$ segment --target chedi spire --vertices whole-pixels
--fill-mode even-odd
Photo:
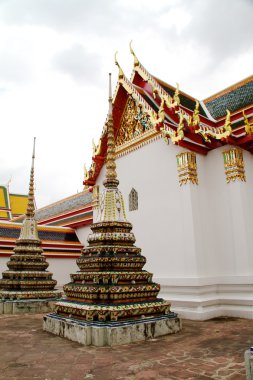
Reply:
[[[107,119],[107,145],[106,168],[106,178],[103,184],[105,188],[102,193],[98,210],[97,222],[110,221],[127,221],[125,211],[123,196],[118,188],[119,182],[117,178],[116,166],[115,151],[114,124],[113,125],[112,103],[111,80],[111,74],[109,74],[109,107]]]
[[[110,188],[114,189],[118,186],[119,182],[117,178],[116,168],[115,155],[115,145],[113,120],[112,111],[112,101],[111,78],[111,72],[109,75],[109,107],[107,121],[107,147],[106,170],[106,178],[103,184],[106,188]]]
[[[37,226],[36,222],[34,218],[35,212],[34,186],[34,172],[35,152],[35,148],[36,138],[34,137],[33,149],[32,158],[32,162],[30,174],[29,190],[28,197],[28,201],[26,213],[22,228],[21,229],[19,240],[34,240],[39,241],[38,234]]]
[[[33,151],[32,158],[32,163],[30,175],[29,191],[28,198],[28,202],[26,216],[28,218],[33,218],[34,216],[35,211],[34,198],[34,170],[35,152],[35,147],[36,137],[34,137]]]
[[[62,293],[54,288],[58,281],[52,279],[52,273],[46,270],[49,264],[46,261],[38,234],[37,224],[34,216],[35,212],[34,199],[34,171],[35,149],[35,137],[34,140],[30,178],[28,201],[27,211],[24,219],[19,238],[17,239],[13,254],[7,264],[9,269],[3,272],[3,277],[0,281],[0,299],[5,300],[44,300],[60,298]]]

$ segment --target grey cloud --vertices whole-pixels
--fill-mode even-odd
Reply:
[[[114,0],[107,1],[101,0],[47,0],[9,0],[0,2],[0,12],[1,20],[7,24],[14,24],[39,25],[46,26],[63,31],[72,30],[86,30],[91,27],[100,29],[106,25],[106,18],[104,15],[109,12],[114,12]],[[108,21],[108,27],[111,25]]]
[[[160,10],[152,11],[143,7],[141,11],[137,8],[127,6],[127,4],[123,8],[119,0],[35,0],[14,0],[0,1],[0,17],[2,22],[13,25],[36,25],[45,26],[61,32],[85,32],[89,31],[89,33],[113,36],[115,33],[120,34],[135,32],[138,30],[142,31],[147,28],[158,27],[157,21]],[[173,5],[168,4],[165,9],[170,9]]]
[[[32,68],[30,64],[24,60],[20,54],[15,54],[8,50],[4,50],[0,52],[0,80],[6,83],[17,83],[21,84],[29,81],[32,77]]]
[[[209,75],[215,71],[219,71],[224,63],[227,65],[238,56],[249,51],[253,51],[252,35],[253,37],[253,25],[252,21],[253,15],[253,0],[193,0],[189,1],[185,0],[179,0],[177,7],[187,12],[191,17],[189,24],[185,26],[180,33],[177,33],[174,27],[169,25],[164,29],[158,27],[160,36],[167,52],[175,47],[182,47],[187,51],[187,47],[196,52],[196,56],[200,63],[199,68],[200,72],[192,70],[192,81],[200,77]],[[184,60],[187,66],[187,52]],[[201,62],[203,56],[203,62]]]
[[[253,2],[250,0],[215,0],[209,1],[195,0],[190,9],[189,3],[185,2],[189,11],[192,11],[192,21],[184,31],[184,36],[188,36],[201,48],[209,49],[213,61],[219,62],[220,59],[225,59],[238,54],[250,47],[252,48],[253,25],[252,21],[253,13]]]
[[[47,26],[56,30],[68,32],[78,31],[111,36],[115,33],[130,34],[137,31],[143,32],[153,30],[164,43],[169,40],[175,43],[184,43],[190,40],[198,47],[208,47],[215,58],[224,57],[243,50],[247,44],[252,44],[253,26],[252,20],[253,12],[253,0],[180,0],[160,3],[155,11],[144,6],[141,10],[130,5],[124,4],[118,0],[35,0],[0,0],[0,19],[7,24],[22,24]],[[191,15],[192,19],[190,23],[183,31],[180,36],[169,26],[166,34],[159,24],[159,17],[175,7],[186,9]]]
[[[70,48],[61,52],[55,56],[52,63],[54,68],[63,72],[71,76],[71,78],[77,82],[84,82],[92,84],[97,84],[101,81],[100,68],[100,60],[98,55],[93,54],[89,54],[82,45],[77,44],[70,47]]]
[[[5,94],[8,90],[6,87],[0,87],[0,96]]]
[[[12,164],[8,169],[5,167],[1,167],[0,174],[0,184],[2,184],[6,185],[10,181],[9,189],[11,193],[19,192],[20,194],[24,194],[28,192],[29,184],[29,169],[23,165],[19,165],[17,164],[15,168]]]

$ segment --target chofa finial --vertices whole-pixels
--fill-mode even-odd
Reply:
[[[133,52],[132,43],[132,39],[129,44],[131,54],[133,55],[134,59],[134,64],[135,68],[137,66],[139,66],[139,61],[134,51]]]
[[[122,79],[124,77],[124,73],[121,67],[118,62],[117,57],[117,53],[118,53],[116,50],[115,54],[114,59],[115,57],[115,65],[118,66],[119,71],[118,74],[118,79]]]

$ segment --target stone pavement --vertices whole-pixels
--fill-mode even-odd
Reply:
[[[244,358],[244,351],[253,344],[253,320],[249,320],[233,318],[219,318],[203,322],[183,320],[183,328],[182,332],[150,341],[112,348],[108,347],[103,348],[85,347],[78,344],[42,331],[42,315],[1,315],[0,320],[1,341],[0,346],[0,380],[28,380],[32,379],[45,380],[139,380],[143,379],[147,380],[208,379],[219,379],[240,380],[245,379]]]

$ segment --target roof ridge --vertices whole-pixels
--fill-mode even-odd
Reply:
[[[173,90],[177,90],[175,89],[177,88],[160,79],[153,75],[152,75],[156,81],[158,81],[159,84],[162,85],[169,87]],[[198,99],[181,90],[181,87],[180,89],[180,93],[185,96],[195,101],[198,100]]]
[[[71,199],[75,198],[79,196],[83,193],[89,193],[89,190],[85,189],[86,190],[83,190],[73,195],[67,197],[55,202],[51,203],[50,204],[43,207],[37,209],[36,212],[37,213],[39,211],[49,208],[58,204],[64,203],[66,201],[70,199]]]
[[[253,81],[253,75],[252,75],[248,77],[247,77],[240,81],[230,86],[229,86],[222,90],[202,100],[205,103],[209,102],[226,94],[227,93],[228,93],[249,83]]]

